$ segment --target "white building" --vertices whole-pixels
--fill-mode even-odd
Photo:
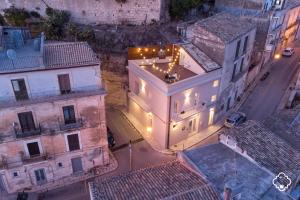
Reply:
[[[1,49],[0,54],[0,131],[1,135],[0,150],[1,159],[0,180],[0,189],[9,192],[16,192],[28,187],[34,191],[43,188],[50,188],[60,180],[66,177],[77,180],[84,178],[81,174],[88,176],[98,166],[103,166],[109,162],[107,142],[104,98],[105,92],[101,84],[100,67],[100,61],[87,43],[78,42],[74,43],[45,43],[43,35],[39,38],[32,40],[27,30],[15,28],[1,27],[0,32]]]
[[[199,134],[215,122],[217,118],[222,116],[233,107],[238,99],[243,93],[245,86],[250,57],[252,52],[256,29],[254,25],[247,20],[242,20],[234,16],[222,13],[196,23],[192,26],[188,27],[187,33],[190,43],[179,45],[170,45],[163,48],[156,47],[140,48],[133,48],[129,50],[129,61],[128,65],[129,75],[129,101],[128,110],[135,120],[134,123],[141,132],[146,133],[159,144],[161,148],[167,148],[195,134]]]
[[[198,133],[205,128],[214,123],[215,104],[217,100],[220,87],[220,81],[222,70],[221,66],[214,62],[195,46],[190,44],[180,46],[174,45],[169,45],[162,49],[158,47],[135,48],[129,49],[129,61],[128,65],[129,77],[129,96],[128,111],[135,118],[134,125],[141,131],[157,142],[162,149],[166,149],[191,135]],[[160,54],[164,55],[159,58]],[[165,76],[169,74],[170,77]]]

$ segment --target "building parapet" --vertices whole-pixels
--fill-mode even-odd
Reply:
[[[20,100],[16,100],[15,96],[6,96],[0,97],[0,108],[16,107],[21,106],[40,103],[57,101],[60,100],[64,100],[68,99],[77,98],[88,96],[101,95],[105,95],[106,91],[102,88],[98,88],[94,86],[89,86],[91,87],[83,87],[73,88],[71,89],[73,90],[68,93],[64,94],[60,94],[60,90],[54,90],[35,93],[29,93],[28,95],[28,99]]]
[[[14,126],[14,130],[16,138],[21,138],[28,137],[32,136],[41,135],[41,128],[40,123],[37,128],[33,129],[34,130],[23,131]]]

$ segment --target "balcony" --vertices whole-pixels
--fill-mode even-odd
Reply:
[[[15,134],[17,139],[18,138],[22,138],[34,136],[41,135],[41,127],[39,123],[38,127],[29,131],[23,131],[15,127],[14,128]]]
[[[34,92],[28,93],[28,99],[20,100],[16,100],[15,96],[4,95],[0,97],[0,108],[5,108],[17,106],[22,106],[46,102],[51,102],[55,101],[68,99],[77,98],[88,96],[98,95],[102,95],[106,93],[104,89],[99,87],[99,86],[94,85],[96,86],[88,86],[84,87],[72,88],[72,91],[69,93],[63,94],[62,95],[60,90],[43,91],[39,92]]]
[[[35,156],[26,156],[21,154],[21,156],[23,164],[28,164],[33,163],[40,162],[50,159],[50,157],[45,153],[43,154],[42,154]]]
[[[76,119],[76,122],[72,123],[69,123],[67,124],[63,122],[61,122],[59,123],[59,127],[60,131],[66,131],[71,130],[78,129],[82,127],[83,127],[84,123],[83,124],[83,119],[81,118]]]

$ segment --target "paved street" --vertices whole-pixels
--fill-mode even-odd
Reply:
[[[245,102],[240,109],[240,111],[245,112],[249,119],[261,121],[273,113],[279,104],[283,96],[299,65],[298,65],[300,54],[300,50],[299,46],[295,48],[296,52],[292,57],[288,58],[282,57],[278,61],[274,61],[270,69],[270,74],[265,81],[260,81],[248,98]]]
[[[109,127],[113,133],[118,146],[122,146],[124,147],[113,152],[115,156],[118,161],[118,166],[117,170],[97,178],[102,179],[113,176],[128,172],[130,170],[129,155],[129,151],[128,146],[123,145],[130,140],[135,141],[141,137],[136,131],[135,129],[129,125],[124,117],[123,117],[121,112],[117,110],[108,110],[107,114],[108,124]],[[132,169],[134,170],[139,169],[169,161],[174,160],[175,156],[163,154],[153,150],[149,144],[144,140],[139,142],[132,144]],[[89,199],[89,194],[86,189],[85,184],[81,182],[48,192],[44,199],[49,200],[84,200]]]

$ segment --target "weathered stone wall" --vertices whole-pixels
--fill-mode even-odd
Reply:
[[[47,102],[19,107],[1,109],[0,116],[5,116],[5,118],[0,117],[5,121],[0,126],[2,137],[2,141],[0,147],[0,156],[7,159],[8,169],[2,169],[2,179],[9,193],[26,187],[37,188],[34,170],[40,169],[44,169],[47,182],[55,181],[63,177],[69,176],[73,174],[71,159],[75,157],[81,157],[83,169],[85,172],[94,167],[105,164],[109,162],[107,143],[104,97],[99,95],[76,98],[68,100],[52,102]],[[17,112],[32,111],[36,127],[39,123],[42,128],[42,135],[23,138],[15,139],[12,123],[15,122],[19,123]],[[81,129],[69,131],[59,131],[59,119],[62,119],[62,106],[74,105],[77,118],[82,117],[84,125]],[[26,142],[40,141],[41,147],[41,153],[47,154],[48,160],[42,159],[28,163],[22,161],[21,152],[26,155]],[[81,150],[69,152],[67,147],[66,138],[66,134],[74,134],[79,134],[79,138],[81,145]],[[17,177],[12,176],[15,171],[19,174]],[[62,167],[58,166],[58,163],[62,163]],[[3,135],[8,135],[4,138]]]
[[[163,5],[168,1],[160,0],[129,0],[125,3],[118,3],[114,0],[42,0],[1,0],[0,6],[0,10],[8,7],[12,5],[21,8],[38,11],[40,14],[45,15],[45,10],[47,5],[53,8],[70,11],[72,15],[72,20],[76,22],[83,23],[92,23],[115,24],[120,24],[124,23],[135,24],[150,23],[154,20],[158,22],[162,16],[163,19],[166,13],[160,9],[167,7]]]
[[[216,0],[215,3],[216,6],[219,7],[225,6],[228,7],[238,7],[248,9],[262,9],[263,5],[265,0]]]

